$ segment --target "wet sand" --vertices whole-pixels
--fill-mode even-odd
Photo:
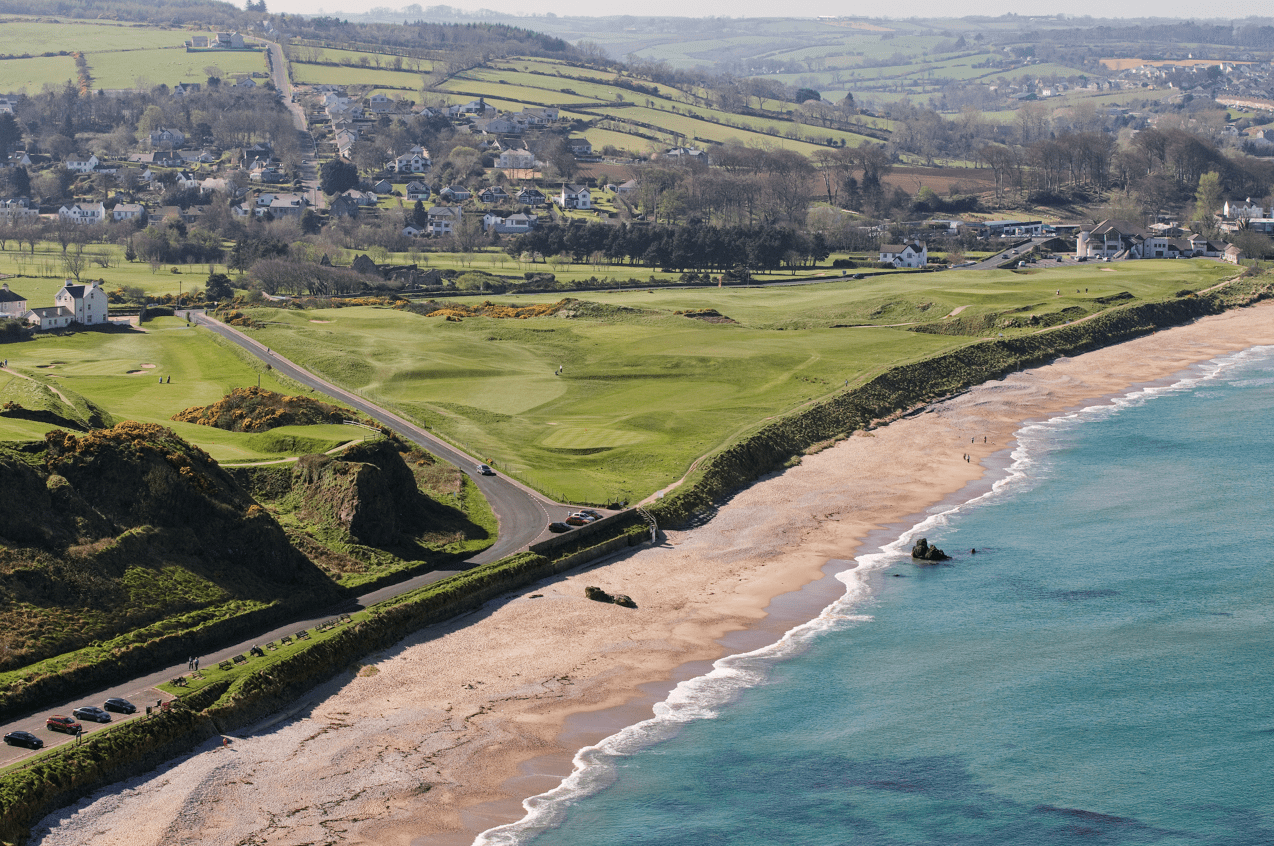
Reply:
[[[995,381],[883,428],[859,434],[733,496],[709,524],[688,532],[670,532],[661,547],[641,549],[505,597],[457,621],[423,630],[321,688],[286,715],[245,731],[227,749],[210,745],[149,775],[108,789],[45,819],[33,833],[37,843],[145,846],[174,843],[365,843],[440,846],[471,843],[477,831],[522,817],[521,799],[549,789],[570,772],[574,751],[642,718],[678,681],[703,673],[721,655],[762,646],[839,595],[841,585],[824,576],[886,539],[891,539],[937,503],[980,493],[997,477],[1021,423],[1094,404],[1136,385],[1172,379],[1193,364],[1256,345],[1274,345],[1274,304],[1261,304]],[[638,609],[600,604],[583,598],[588,584],[633,596]]]

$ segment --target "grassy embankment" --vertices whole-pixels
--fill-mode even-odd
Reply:
[[[477,454],[495,458],[499,468],[556,497],[578,502],[635,501],[679,478],[697,458],[714,453],[778,416],[860,384],[888,368],[918,361],[1001,334],[1011,338],[1121,305],[1162,300],[1183,289],[1199,290],[1235,272],[1218,262],[1125,262],[1110,268],[1089,267],[1043,271],[896,275],[792,288],[635,291],[589,294],[565,316],[512,320],[468,316],[456,322],[380,308],[333,309],[322,312],[264,309],[251,311],[263,325],[252,336],[335,382],[391,407]],[[713,308],[736,323],[709,323],[674,313]],[[491,298],[517,305],[554,302],[562,295],[526,295]],[[1125,292],[1132,297],[1104,303],[1099,300]]]

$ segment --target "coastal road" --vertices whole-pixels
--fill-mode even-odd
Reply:
[[[499,521],[498,540],[492,547],[466,560],[460,569],[431,571],[347,600],[304,619],[298,619],[246,641],[200,657],[202,666],[207,667],[247,652],[253,645],[264,644],[330,620],[343,613],[351,613],[463,571],[469,567],[489,563],[524,548],[548,533],[547,525],[550,520],[560,520],[576,508],[554,502],[519,483],[500,475],[484,477],[475,471],[479,461],[410,422],[354,394],[337,387],[275,353],[243,333],[201,313],[188,312],[189,319],[266,361],[277,371],[371,417],[416,444],[465,471],[488,499]],[[144,715],[144,707],[173,698],[155,687],[187,672],[183,664],[97,690],[88,691],[70,701],[54,704],[0,726],[0,734],[23,729],[43,738],[46,748],[74,741],[72,737],[45,729],[45,716],[52,714],[68,714],[81,705],[101,705],[108,697],[128,698]],[[27,749],[0,745],[0,768],[36,754]],[[82,722],[85,736],[110,725]],[[131,718],[113,714],[115,723]]]

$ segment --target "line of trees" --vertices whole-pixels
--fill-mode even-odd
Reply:
[[[677,226],[586,223],[582,224],[548,224],[512,238],[506,250],[511,257],[569,255],[576,262],[637,265],[675,270],[724,270],[740,267],[755,269],[807,266],[826,259],[831,252],[822,233],[809,233],[786,227],[723,227],[694,223]]]

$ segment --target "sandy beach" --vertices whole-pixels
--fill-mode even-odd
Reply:
[[[420,632],[346,672],[283,715],[237,734],[229,748],[209,745],[142,778],[113,787],[43,820],[32,833],[36,843],[144,846],[180,843],[270,844],[359,843],[448,846],[471,843],[478,831],[522,817],[521,799],[550,789],[570,772],[574,751],[644,717],[677,681],[702,672],[720,655],[759,645],[839,594],[839,583],[823,578],[830,561],[845,561],[864,551],[864,539],[904,530],[934,504],[983,490],[997,474],[1021,424],[1096,403],[1140,384],[1172,379],[1193,364],[1257,345],[1274,345],[1274,303],[1265,303],[1007,377],[871,432],[860,433],[734,496],[707,525],[688,532],[669,532],[661,546],[644,548],[490,603],[477,613]],[[591,602],[583,594],[589,584],[632,596],[638,609]]]

